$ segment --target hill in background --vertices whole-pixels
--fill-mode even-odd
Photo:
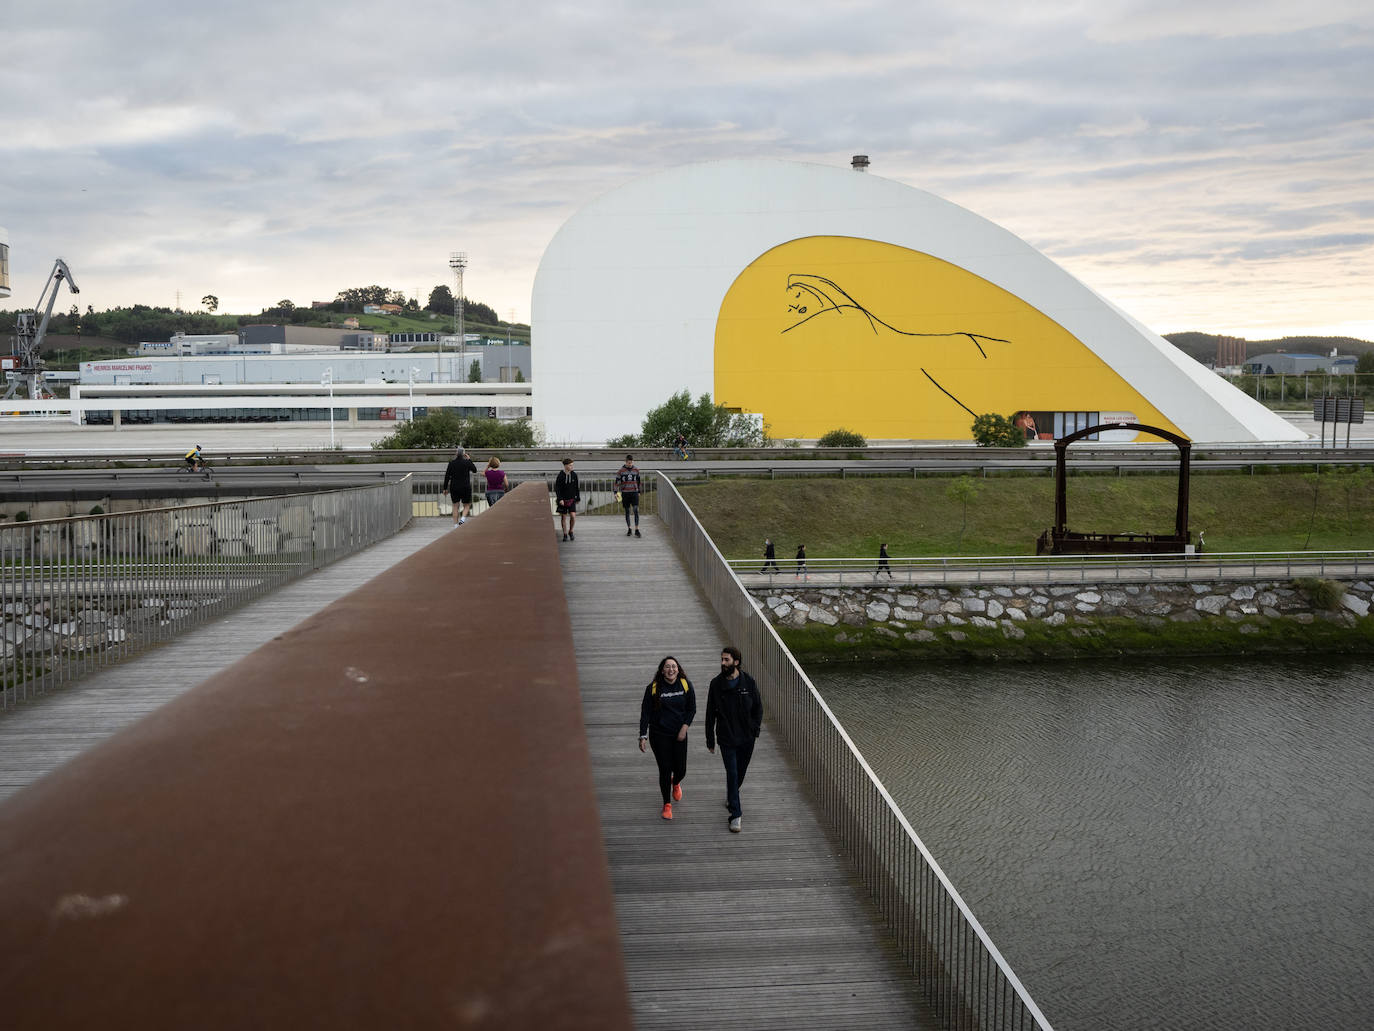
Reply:
[[[1291,336],[1277,339],[1246,341],[1246,353],[1250,356],[1274,352],[1329,354],[1334,347],[1342,354],[1359,356],[1374,349],[1374,342],[1351,337],[1305,336]],[[1220,335],[1189,331],[1176,333],[1164,334],[1164,338],[1202,364],[1210,366],[1215,362],[1218,341],[1224,338]]]

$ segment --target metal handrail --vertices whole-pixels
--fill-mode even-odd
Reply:
[[[992,1029],[1051,1028],[1050,1024],[874,773],[835,716],[751,598],[668,477],[658,475],[659,513],[726,630],[766,691],[769,728],[781,738],[820,803],[820,808],[885,920],[904,959],[946,1027]]]
[[[829,584],[871,584],[877,575],[886,583],[912,585],[990,583],[1124,582],[1289,578],[1305,576],[1365,576],[1374,574],[1374,549],[1276,552],[1210,552],[1202,554],[891,557],[880,570],[878,557],[807,558],[805,570],[811,581]],[[796,559],[784,555],[765,573],[763,558],[726,560],[731,569],[751,586],[797,576]]]
[[[412,519],[410,476],[363,487],[0,525],[0,710],[157,644],[398,531]]]

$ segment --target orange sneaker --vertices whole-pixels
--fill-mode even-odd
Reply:
[[[682,789],[680,783],[674,783],[671,794],[673,801],[681,801],[683,796]]]
[[[673,820],[672,806],[671,803],[665,803],[662,810],[662,818],[665,820]]]

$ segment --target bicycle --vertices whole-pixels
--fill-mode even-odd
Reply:
[[[207,481],[212,479],[214,471],[213,467],[207,462],[201,462],[198,467],[194,467],[184,464],[178,468],[178,474],[181,476],[189,475],[198,476]]]
[[[692,448],[686,446],[676,447],[675,445],[674,450],[675,455],[678,460],[690,460],[694,458],[695,454]]]

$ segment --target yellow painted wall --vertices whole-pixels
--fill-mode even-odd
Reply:
[[[844,237],[811,237],[788,242],[763,254],[738,276],[722,303],[716,327],[714,366],[715,399],[724,406],[762,414],[774,437],[814,437],[841,426],[877,439],[969,440],[973,414],[994,412],[1009,416],[1019,410],[1131,413],[1137,421],[1178,431],[1127,382],[1054,321],[1006,291],[954,265],[920,252],[885,243]]]

